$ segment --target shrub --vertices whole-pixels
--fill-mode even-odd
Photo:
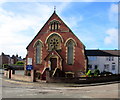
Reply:
[[[110,72],[103,71],[103,73],[102,71],[100,75],[107,75],[112,74],[114,73]]]
[[[24,61],[17,61],[15,65],[24,65],[25,64]]]

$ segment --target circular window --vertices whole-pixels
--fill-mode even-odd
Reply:
[[[48,51],[56,50],[60,50],[61,48],[61,43],[62,41],[60,36],[56,34],[52,34],[48,39],[47,41],[48,45]]]
[[[50,46],[52,49],[56,49],[58,45],[59,44],[58,39],[54,38],[50,40]]]

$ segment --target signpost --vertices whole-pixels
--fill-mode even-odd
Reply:
[[[32,65],[32,58],[28,58],[27,61],[27,65]]]
[[[27,61],[26,70],[32,70],[33,69],[32,62],[32,58],[28,58]]]
[[[33,66],[31,65],[26,65],[26,70],[32,70],[33,68]]]

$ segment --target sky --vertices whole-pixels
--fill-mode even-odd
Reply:
[[[2,0],[0,3],[0,53],[4,52],[5,54],[14,55],[18,54],[18,55],[23,57],[24,58],[26,56],[27,52],[26,48],[28,45],[36,35],[37,33],[42,27],[52,14],[54,10],[54,6],[56,6],[56,12],[59,16],[67,25],[73,32],[82,42],[85,45],[86,49],[92,49],[111,50],[118,49],[118,2],[96,2],[93,0],[81,0],[86,2],[77,2],[79,1],[74,2],[71,0],[67,2],[40,2],[15,2],[13,1],[9,2]]]

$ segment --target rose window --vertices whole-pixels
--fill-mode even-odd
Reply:
[[[56,34],[52,34],[48,39],[47,41],[48,45],[48,51],[56,50],[60,50],[61,48],[61,41],[62,43],[61,38],[60,36]]]
[[[53,39],[50,40],[50,47],[53,49],[57,49],[57,48],[59,44],[59,43],[58,39],[53,38]]]

